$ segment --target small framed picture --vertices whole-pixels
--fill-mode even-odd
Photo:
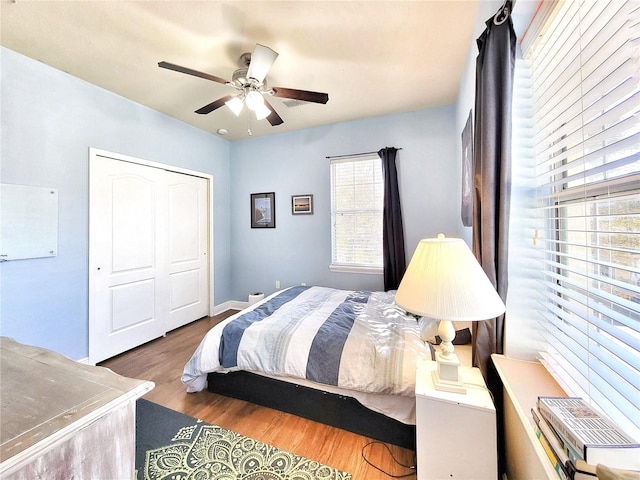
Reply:
[[[313,214],[313,194],[305,194],[303,195],[292,195],[291,199],[292,201],[292,215],[309,214]]]
[[[274,191],[269,193],[258,193],[250,194],[251,208],[251,228],[275,228],[275,195]]]

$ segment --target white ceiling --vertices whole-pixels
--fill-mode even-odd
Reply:
[[[237,119],[226,106],[206,115],[197,115],[194,111],[218,98],[236,92],[231,87],[157,67],[157,63],[163,60],[230,80],[242,53],[252,51],[257,42],[268,46],[280,54],[267,76],[268,85],[329,93],[327,105],[309,103],[290,107],[277,98],[268,99],[285,122],[273,128],[266,120],[250,122],[253,136],[262,135],[448,104],[455,102],[472,35],[479,0],[351,1],[184,1],[55,1],[2,0],[0,4],[1,25],[0,38],[3,46],[209,132],[224,128],[229,131],[225,138],[232,140],[247,137],[248,118],[244,113]]]

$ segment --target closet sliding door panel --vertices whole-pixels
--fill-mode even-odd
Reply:
[[[170,309],[167,330],[175,329],[208,314],[209,305],[208,296],[208,260],[207,256],[208,234],[208,180],[203,178],[167,172],[169,176],[168,185],[169,247],[169,273]]]
[[[167,229],[166,203],[166,179],[163,170],[97,156],[91,164],[90,187],[90,302],[89,357],[91,363],[95,363],[147,342],[164,334],[168,307],[167,297],[168,289],[162,280],[168,276],[165,235],[161,233]]]

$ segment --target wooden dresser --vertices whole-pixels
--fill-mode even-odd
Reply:
[[[154,387],[153,382],[124,378],[105,368],[81,364],[49,350],[23,345],[2,336],[0,340],[0,476],[3,480],[25,478],[134,479],[135,461],[135,401]]]

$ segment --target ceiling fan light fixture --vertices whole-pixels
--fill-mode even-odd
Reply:
[[[263,103],[260,103],[254,110],[257,120],[262,120],[266,118],[272,113],[270,109]]]
[[[226,102],[225,103],[233,113],[237,116],[239,116],[242,111],[243,107],[243,102],[240,98],[236,96]]]
[[[255,112],[259,108],[264,106],[264,98],[257,90],[252,90],[247,93],[245,100],[247,107],[251,110]]]

